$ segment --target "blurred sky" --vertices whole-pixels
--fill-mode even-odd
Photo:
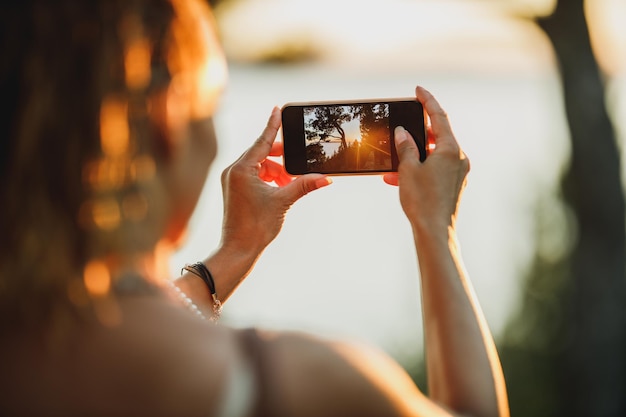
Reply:
[[[324,56],[337,62],[349,62],[353,65],[388,65],[390,61],[404,66],[413,64],[424,69],[456,69],[461,61],[465,68],[483,71],[524,71],[541,69],[550,59],[550,53],[538,38],[537,29],[523,17],[548,15],[555,5],[553,0],[396,0],[374,1],[332,0],[238,0],[218,10],[225,45],[232,58],[239,60],[255,60],[272,49],[303,43],[320,51]],[[626,3],[622,0],[587,0],[587,9],[596,49],[605,68],[615,71],[626,67],[626,55],[617,53],[626,49],[626,28],[623,24],[623,18],[626,14]],[[520,56],[529,52],[535,54],[540,61],[534,65]],[[371,60],[372,53],[380,58],[375,62]]]
[[[295,101],[411,96],[417,83],[430,88],[448,111],[457,136],[473,163],[459,218],[459,235],[468,269],[488,321],[497,337],[516,308],[522,277],[535,250],[535,209],[539,198],[554,191],[569,150],[567,130],[553,55],[545,36],[525,16],[549,14],[554,2],[543,0],[390,0],[380,1],[320,0],[237,0],[216,11],[225,48],[230,59],[230,81],[216,119],[220,149],[190,230],[188,241],[173,260],[172,273],[177,273],[182,265],[205,257],[219,242],[221,215],[220,172],[243,152],[260,133],[273,106]],[[379,177],[341,177],[332,186],[309,195],[292,207],[280,237],[271,244],[251,275],[225,306],[224,322],[237,326],[260,325],[267,327],[311,330],[317,333],[369,340],[402,358],[413,355],[422,338],[417,265],[409,228],[397,200],[397,190],[382,183]],[[621,23],[626,12],[624,0],[588,0],[594,43],[604,69],[614,76],[608,86],[608,100],[620,138],[625,131],[626,26]],[[295,51],[302,47],[315,53],[318,60],[290,65],[254,65],[257,61],[284,50]],[[555,212],[551,219],[551,238],[546,243],[557,254],[562,248],[563,215]]]

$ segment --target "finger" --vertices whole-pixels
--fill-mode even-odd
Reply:
[[[293,178],[287,173],[282,165],[274,161],[270,160],[266,160],[261,163],[259,172],[259,176],[262,180],[266,182],[270,182],[274,181],[278,186],[284,186],[292,182]]]
[[[245,154],[244,157],[254,163],[262,162],[270,153],[281,123],[280,109],[276,107],[273,110],[265,128],[262,133]]]
[[[449,122],[447,114],[430,92],[419,86],[416,89],[416,97],[422,104],[430,119],[430,128],[433,133],[435,141],[440,141],[441,139],[448,140],[454,140],[452,129]]]
[[[399,177],[397,173],[387,173],[383,175],[383,178],[384,182],[390,185],[397,186],[399,185]]]
[[[275,141],[272,145],[269,155],[270,156],[282,156],[284,152],[284,149],[283,142]]]
[[[428,126],[427,127],[427,134],[426,149],[428,154],[429,154],[436,149],[436,145],[435,136],[430,125]]]
[[[313,191],[331,184],[332,180],[331,178],[321,174],[308,174],[297,178],[289,184],[279,189],[279,191],[285,198],[288,204],[292,204],[305,195]]]
[[[400,163],[405,160],[412,158],[417,158],[419,161],[419,150],[413,138],[409,132],[405,130],[403,126],[397,126],[394,131],[394,140],[398,156]]]
[[[279,174],[279,175],[274,178],[274,182],[280,187],[286,186],[287,185],[291,183],[294,179],[295,178],[291,176],[282,168],[282,164],[281,166],[281,170]]]
[[[284,170],[280,164],[274,161],[268,159],[263,161],[260,165],[259,176],[263,181],[270,182],[274,180],[281,175],[281,171]]]

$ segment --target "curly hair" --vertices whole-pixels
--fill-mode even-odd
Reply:
[[[159,141],[151,140],[162,133],[150,117],[150,98],[166,89],[171,80],[171,69],[167,62],[176,10],[169,0],[105,0],[99,1],[63,0],[52,2],[41,0],[4,1],[0,7],[0,40],[2,47],[0,66],[0,99],[5,102],[0,117],[0,232],[0,329],[39,321],[55,312],[77,305],[85,266],[91,258],[109,254],[122,246],[131,251],[139,251],[154,244],[158,234],[159,189],[149,181],[159,163]],[[153,210],[146,212],[148,202]]]

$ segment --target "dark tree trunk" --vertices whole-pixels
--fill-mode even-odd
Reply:
[[[620,160],[613,129],[605,107],[604,87],[599,69],[592,51],[582,0],[561,0],[550,17],[540,20],[539,24],[551,40],[558,60],[572,145],[571,163],[564,179],[564,197],[574,213],[577,224],[577,239],[570,261],[571,280],[566,297],[565,323],[567,340],[558,364],[561,391],[562,416],[626,416],[626,341],[625,216],[625,207],[620,170]]]

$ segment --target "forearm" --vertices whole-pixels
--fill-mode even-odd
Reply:
[[[433,400],[461,413],[472,415],[508,416],[508,406],[503,375],[493,340],[462,263],[454,231],[450,226],[436,231],[428,227],[413,227],[421,274],[425,337],[429,391]]]

